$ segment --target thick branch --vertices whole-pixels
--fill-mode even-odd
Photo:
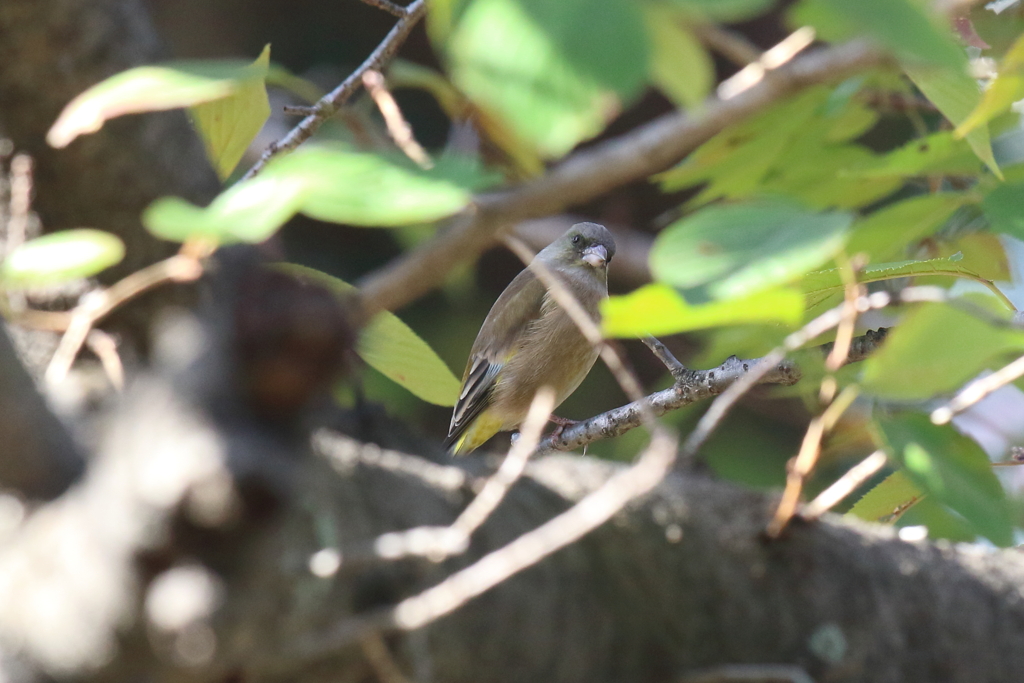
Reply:
[[[866,43],[858,41],[804,55],[773,71],[759,84],[727,100],[712,99],[696,112],[668,114],[619,137],[575,153],[544,176],[518,187],[477,197],[474,212],[455,218],[449,228],[428,242],[366,278],[361,284],[364,304],[369,311],[398,308],[436,287],[456,264],[474,259],[494,242],[498,233],[518,221],[550,215],[591,199],[618,186],[647,177],[670,166],[728,126],[745,119],[797,91],[820,83],[836,81],[885,63],[885,55]]]

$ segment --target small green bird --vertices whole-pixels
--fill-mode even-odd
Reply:
[[[551,386],[556,392],[555,407],[561,404],[582,382],[598,357],[598,351],[592,347],[566,312],[558,305],[531,268],[526,268],[510,283],[491,308],[472,347],[445,445],[455,455],[466,454],[476,449],[498,432],[516,429],[525,418],[535,394],[543,385]],[[597,319],[600,301],[607,296],[607,266],[615,252],[614,240],[606,227],[592,223],[579,223],[537,254],[534,260],[542,263],[563,282],[593,319]]]

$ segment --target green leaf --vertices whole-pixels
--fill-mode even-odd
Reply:
[[[397,226],[434,221],[457,212],[467,206],[475,188],[490,182],[475,166],[476,174],[467,174],[467,165],[457,160],[449,159],[450,164],[438,159],[434,169],[424,171],[405,163],[404,159],[394,160],[377,155],[350,152],[335,148],[322,147],[299,151],[283,158],[274,171],[274,176],[301,178],[307,191],[301,209],[304,214],[325,221],[363,226]]]
[[[688,304],[680,294],[670,287],[660,284],[650,284],[626,295],[610,297],[601,304],[604,333],[611,337],[638,337],[650,334],[672,334],[701,329],[754,322],[780,322],[793,327],[800,322],[804,308],[803,293],[793,289],[778,289],[755,293],[749,297],[694,306]]]
[[[434,36],[448,39],[443,45],[453,82],[483,109],[504,121],[517,136],[532,143],[547,157],[561,156],[581,141],[599,133],[625,102],[639,94],[645,80],[649,62],[647,36],[640,7],[631,0],[471,0],[447,8],[451,31],[438,29]]]
[[[850,510],[847,514],[869,522],[887,522],[907,509],[923,497],[924,493],[907,475],[904,471],[900,470],[891,474],[865,494]]]
[[[388,311],[382,311],[374,316],[360,332],[356,350],[358,355],[370,366],[423,400],[441,406],[453,406],[459,394],[460,383],[447,366],[423,340],[397,316]],[[275,264],[280,270],[322,285],[342,296],[349,296],[357,291],[353,285],[316,270],[295,264]]]
[[[107,232],[85,228],[60,231],[30,240],[16,247],[0,264],[0,289],[17,289],[53,285],[93,275],[121,261],[125,253],[124,243],[117,237]]]
[[[951,192],[922,195],[891,204],[854,223],[846,250],[850,254],[867,253],[870,262],[888,261],[905,253],[907,245],[914,243],[938,230],[957,209],[973,199],[969,194]]]
[[[908,176],[933,175],[962,175],[975,176],[979,174],[980,168],[979,160],[967,143],[954,137],[952,131],[940,131],[924,137],[910,141],[903,146],[884,155],[874,157],[871,163],[845,169],[841,172],[842,176],[867,178],[894,177],[902,179]]]
[[[187,107],[227,97],[253,79],[263,79],[267,67],[238,60],[198,60],[173,62],[162,65],[137,67],[115,75],[90,88],[73,99],[64,109],[47,134],[47,141],[52,147],[63,148],[79,135],[98,131],[106,120],[127,114]]]
[[[693,300],[740,298],[796,280],[809,270],[829,260],[843,247],[852,216],[842,212],[814,213],[794,204],[778,201],[759,201],[743,204],[712,206],[690,215],[671,225],[656,238],[650,257],[652,272],[657,280],[681,288]]]
[[[326,146],[308,146],[285,157],[273,160],[259,175],[236,184],[221,194],[207,208],[199,208],[179,198],[162,198],[153,203],[143,214],[143,223],[155,236],[174,241],[183,241],[191,237],[204,237],[223,243],[264,241],[297,212],[326,221],[363,226],[396,226],[431,222],[456,212],[468,205],[474,189],[487,186],[495,180],[493,174],[484,173],[475,162],[460,158],[442,157],[429,172],[379,155],[351,152],[339,147]]]
[[[955,389],[974,376],[994,360],[1007,353],[1024,349],[1024,332],[1006,328],[997,328],[961,310],[945,304],[928,303],[910,312],[890,334],[882,348],[864,363],[863,382],[865,391],[893,400],[923,400]]]
[[[996,116],[1006,111],[1014,102],[1024,98],[1024,36],[1020,36],[1002,58],[996,78],[985,91],[979,103],[966,119],[959,124],[955,132],[958,137],[963,137],[978,127],[987,123]]]
[[[700,16],[710,20],[730,23],[752,18],[765,13],[773,6],[776,0],[670,0],[670,2],[678,7],[688,10]]]
[[[890,50],[903,61],[921,62],[964,70],[967,63],[966,55],[957,45],[950,30],[941,25],[937,16],[934,20],[924,10],[921,3],[908,0],[814,0],[804,2],[800,13],[795,16],[814,25],[821,24],[822,35],[830,39],[853,33],[866,34]]]
[[[956,126],[963,123],[980,102],[981,94],[977,82],[962,68],[937,69],[913,65],[905,65],[904,70],[907,75],[928,99]],[[989,133],[987,127],[978,127],[965,135],[965,139],[978,157],[997,177],[1002,178],[1002,174],[994,158]]]
[[[272,235],[301,208],[308,193],[308,184],[303,177],[273,172],[270,165],[263,172],[251,179],[237,183],[217,196],[207,208],[200,208],[178,197],[163,197],[153,202],[142,214],[142,224],[154,235],[165,240],[183,242],[192,238],[204,238],[221,244],[262,242]]]
[[[990,223],[992,231],[1010,235],[1024,240],[1024,183],[1003,183],[992,190],[982,201],[982,208]]]
[[[678,13],[663,5],[647,4],[643,8],[652,46],[650,70],[652,82],[677,106],[692,108],[701,104],[713,88],[715,79],[714,65],[707,51],[688,28],[680,22]]]
[[[879,420],[877,426],[889,455],[901,463],[908,478],[925,492],[935,497],[962,515],[984,536],[997,545],[1008,546],[1013,540],[1011,517],[1004,490],[993,472],[987,456],[975,442],[959,433],[951,425],[935,426],[922,414],[904,414]]]
[[[245,152],[270,115],[270,106],[266,89],[265,78],[269,67],[270,47],[269,43],[251,66],[249,77],[238,83],[231,93],[226,97],[194,105],[190,111],[192,119],[203,140],[208,157],[221,180],[225,180],[235,168]]]
[[[862,80],[850,80],[834,88],[815,87],[771,108],[754,119],[728,128],[703,145],[678,166],[658,176],[664,190],[673,191],[701,183],[707,183],[699,194],[688,202],[689,206],[701,205],[720,198],[737,199],[761,195],[780,195],[794,199],[812,208],[852,208],[872,203],[898,189],[904,180],[900,177],[851,175],[846,171],[876,164],[876,155],[867,148],[849,142],[874,126],[879,115],[853,97],[863,86]]]
[[[914,276],[945,276],[979,280],[987,279],[980,274],[963,266],[963,255],[958,253],[948,257],[923,260],[912,260],[871,265],[859,272],[857,280],[861,284]],[[821,300],[841,291],[844,286],[839,269],[834,268],[810,273],[802,277],[801,286],[807,297],[807,304],[809,308],[817,305]]]

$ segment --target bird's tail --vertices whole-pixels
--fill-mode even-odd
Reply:
[[[456,436],[449,436],[444,445],[453,456],[465,455],[480,447],[503,428],[503,421],[486,410],[475,418],[465,431]]]

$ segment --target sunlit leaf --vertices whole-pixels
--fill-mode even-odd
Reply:
[[[966,119],[961,122],[955,131],[957,136],[962,137],[1008,109],[1014,102],[1024,98],[1024,36],[1021,36],[1005,54],[1000,63],[997,76],[985,91],[979,103]]]
[[[127,114],[187,107],[227,97],[253,79],[262,79],[266,73],[266,67],[239,60],[198,60],[174,62],[162,65],[137,67],[115,75],[90,88],[73,99],[64,109],[47,134],[47,142],[54,147],[64,147],[79,135],[98,131],[106,120]]]
[[[452,406],[456,401],[461,383],[426,342],[393,313],[383,310],[373,317],[360,332],[356,350],[359,356],[371,367],[425,401],[442,406]],[[276,264],[278,268],[286,272],[322,285],[341,295],[350,295],[356,292],[356,288],[350,284],[319,271],[294,264]]]
[[[163,197],[153,202],[142,214],[142,223],[152,234],[165,240],[183,242],[191,238],[201,237],[222,244],[229,244],[238,242],[259,243],[269,238],[301,208],[308,193],[308,188],[304,178],[270,172],[269,166],[264,172],[249,180],[237,183],[217,196],[207,208],[200,208],[179,197]]]
[[[681,288],[694,302],[743,297],[793,281],[829,260],[843,247],[852,216],[842,212],[814,213],[794,204],[780,201],[757,201],[743,204],[715,206],[703,209],[672,224],[657,237],[650,256],[652,272],[657,280]]]
[[[423,171],[399,159],[390,159],[378,155],[348,152],[326,147],[303,150],[282,159],[273,172],[275,176],[302,178],[307,190],[301,209],[304,214],[325,221],[364,226],[396,226],[434,221],[459,211],[469,203],[473,190],[488,186],[494,182],[494,175],[483,172],[475,161],[451,157],[438,158],[432,170]]]
[[[500,118],[522,139],[533,143],[544,156],[559,157],[581,141],[597,134],[625,102],[638,95],[644,82],[649,61],[647,36],[639,6],[630,0],[470,0],[457,6],[452,15],[450,34],[441,47],[446,50],[452,81],[483,109]]]
[[[124,243],[117,237],[109,233],[91,229],[72,229],[53,233],[27,241],[14,249],[0,264],[0,289],[15,289],[59,284],[74,279],[91,276],[121,261],[125,252]]]
[[[801,291],[790,289],[777,289],[756,293],[749,297],[699,305],[689,305],[676,290],[661,284],[651,284],[625,295],[611,297],[602,303],[602,321],[605,334],[611,337],[638,337],[650,334],[671,334],[726,325],[734,325],[753,322],[779,322],[792,326],[800,322],[804,308],[804,299]]]
[[[924,494],[904,472],[900,470],[892,473],[869,491],[849,510],[848,514],[866,521],[877,522],[888,522],[922,498]]]
[[[962,68],[931,68],[915,65],[905,65],[904,71],[927,98],[956,126],[962,124],[980,102],[981,94],[977,82]],[[965,139],[978,157],[996,176],[1001,178],[1002,174],[994,158],[988,128],[979,126],[965,135]]]
[[[927,493],[934,496],[961,514],[984,536],[997,545],[1006,546],[1011,544],[1013,539],[1011,517],[1004,490],[993,472],[987,456],[975,442],[959,433],[951,425],[935,426],[923,414],[903,414],[878,420],[879,433],[890,456],[900,462],[909,479]]]
[[[1024,332],[1012,329],[996,327],[957,308],[943,304],[924,304],[907,314],[889,335],[881,349],[864,362],[862,381],[865,391],[888,399],[901,400],[922,400],[956,389],[1000,356],[1024,349]]]
[[[847,254],[867,253],[870,263],[884,262],[904,255],[906,246],[934,233],[958,209],[973,198],[965,193],[937,193],[918,196],[891,204],[854,223],[847,247]]]
[[[157,236],[177,242],[200,235],[223,243],[264,241],[298,211],[325,221],[355,225],[388,227],[430,222],[459,211],[467,205],[474,190],[495,182],[493,174],[486,173],[474,161],[449,156],[439,158],[434,169],[427,171],[379,155],[351,152],[339,147],[322,146],[303,148],[285,157],[273,160],[259,175],[236,184],[221,194],[207,208],[198,208],[179,198],[163,198],[153,203],[143,214],[143,224]]]
[[[265,77],[269,67],[270,49],[269,43],[252,65],[250,77],[240,82],[227,97],[194,105],[189,112],[203,140],[207,155],[222,181],[229,176],[270,115],[270,106],[266,90]]]
[[[678,13],[663,5],[649,4],[643,7],[652,46],[650,70],[652,82],[670,99],[678,106],[691,108],[699,105],[710,92],[714,84],[715,76],[713,63],[705,48],[687,27],[681,23]]]

